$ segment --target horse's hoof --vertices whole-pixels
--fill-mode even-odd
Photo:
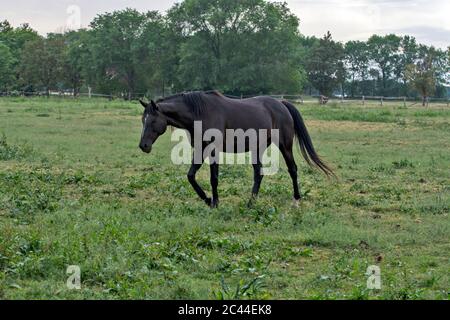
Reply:
[[[249,209],[253,208],[254,205],[257,199],[257,195],[254,194],[250,199],[247,205],[248,210]]]
[[[219,206],[219,201],[217,200],[213,200],[210,206],[212,209],[217,209]]]
[[[210,198],[208,198],[204,200],[206,204],[210,207],[212,206],[212,199]]]
[[[209,204],[210,208],[213,209],[217,209],[219,206],[219,199],[211,199],[211,202]]]
[[[300,206],[301,199],[294,199],[293,201],[293,205],[295,208],[299,208]]]

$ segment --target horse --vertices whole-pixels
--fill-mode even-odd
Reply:
[[[169,126],[185,130],[192,138],[195,134],[195,122],[201,122],[203,133],[210,128],[220,131],[227,140],[227,130],[266,130],[271,133],[278,129],[278,147],[285,161],[292,180],[294,193],[294,203],[297,207],[302,198],[300,187],[298,181],[298,168],[293,155],[294,137],[298,138],[301,153],[308,164],[320,170],[327,176],[334,176],[333,170],[320,158],[315,149],[301,114],[294,105],[285,100],[280,100],[265,96],[243,99],[237,99],[228,97],[217,91],[198,91],[179,94],[146,103],[140,99],[141,104],[144,108],[142,123],[143,128],[139,147],[145,153],[151,153],[153,145],[160,136],[164,134]],[[210,160],[210,181],[212,188],[212,197],[208,197],[196,180],[196,175],[206,159],[202,156],[198,162],[193,159],[187,178],[200,199],[212,208],[217,208],[219,204],[218,184],[219,180],[219,162]],[[269,133],[266,137],[257,139],[267,141],[257,141],[257,147],[252,149],[247,140],[244,148],[235,148],[229,149],[222,146],[229,144],[222,143],[218,152],[235,153],[241,153],[256,150],[256,158],[253,164],[254,176],[254,182],[249,207],[258,195],[263,180],[261,155],[273,141],[273,136]],[[203,156],[203,151],[214,141],[203,141],[199,144],[191,138],[190,145]]]

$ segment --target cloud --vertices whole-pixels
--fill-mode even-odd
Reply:
[[[141,11],[156,10],[164,11],[171,7],[175,1],[171,0],[167,1],[153,0],[99,0],[95,1],[91,0],[17,0],[1,3],[0,20],[8,19],[15,26],[27,22],[35,29],[42,34],[58,31],[64,29],[68,18],[67,7],[74,5],[79,6],[81,13],[81,22],[82,26],[87,27],[96,15],[107,12],[124,9],[128,7],[137,9]]]
[[[442,28],[437,27],[425,26],[414,26],[408,27],[398,29],[394,31],[394,33],[404,35],[409,35],[413,34],[417,38],[418,42],[423,44],[432,45],[443,48],[450,46],[450,30]]]
[[[450,0],[286,0],[289,6],[293,12],[299,16],[301,20],[300,31],[306,35],[322,36],[328,31],[332,32],[334,38],[341,41],[356,40],[365,40],[373,34],[406,33],[416,37],[422,42],[440,47],[445,47],[450,45],[448,30],[450,30]],[[172,0],[162,1],[156,0],[16,0],[14,1],[2,1],[2,9],[0,13],[0,20],[8,19],[15,25],[26,22],[43,34],[60,30],[65,26],[68,18],[66,10],[69,5],[78,5],[81,10],[81,23],[85,28],[97,14],[130,7],[135,8],[141,11],[154,10],[165,11],[178,1]]]
[[[450,39],[445,31],[450,29],[450,20],[448,16],[450,12],[450,1],[434,0],[294,0],[288,2],[292,10],[301,18],[301,32],[306,35],[322,36],[328,30],[332,32],[334,38],[341,41],[356,40],[365,40],[373,34],[384,34],[408,31],[410,35],[417,37],[420,41],[440,47],[450,46]]]

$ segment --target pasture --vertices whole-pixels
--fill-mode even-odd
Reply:
[[[450,138],[450,109],[443,105],[432,105],[427,109],[417,106],[405,108],[401,102],[383,106],[331,103],[323,107],[312,103],[299,106],[318,152],[335,170],[340,180],[329,180],[306,166],[297,149],[296,156],[304,200],[299,208],[293,208],[291,181],[283,161],[279,175],[264,178],[259,199],[251,210],[246,205],[250,197],[253,172],[251,166],[221,166],[219,187],[221,206],[216,210],[208,209],[197,197],[186,179],[189,166],[175,166],[170,161],[171,146],[170,131],[157,142],[151,155],[143,154],[138,148],[141,126],[140,118],[142,109],[138,104],[120,101],[46,98],[2,98],[0,102],[0,299],[283,299],[448,299],[450,288]],[[81,266],[82,289],[71,291],[66,288],[66,270],[69,265]],[[367,267],[376,264],[381,268],[382,289],[367,290]],[[209,168],[204,165],[197,178],[210,194]]]

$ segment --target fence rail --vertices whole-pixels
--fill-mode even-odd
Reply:
[[[38,91],[34,92],[18,91],[14,91],[10,92],[0,92],[0,97],[46,97],[75,98],[79,97],[96,98],[105,98],[110,100],[119,99],[135,100],[146,97],[146,93],[137,93],[130,95],[124,93],[122,94],[103,94],[88,92],[84,92],[78,93],[76,97],[73,94],[73,92],[63,92],[52,91],[48,92]],[[334,96],[329,98],[329,101],[340,102],[359,102],[364,105],[368,102],[379,102],[382,107],[385,102],[390,102],[394,101],[403,102],[404,106],[407,106],[407,103],[412,103],[411,106],[422,102],[422,98],[414,97],[365,96],[356,96],[352,97],[342,96]],[[266,95],[278,99],[284,99],[303,104],[306,102],[320,101],[321,96],[308,96],[284,94],[276,94],[272,95]],[[448,98],[427,98],[426,103],[441,103],[450,106],[450,97]],[[226,94],[227,97],[237,99],[245,99],[259,96],[261,94],[235,96]]]

